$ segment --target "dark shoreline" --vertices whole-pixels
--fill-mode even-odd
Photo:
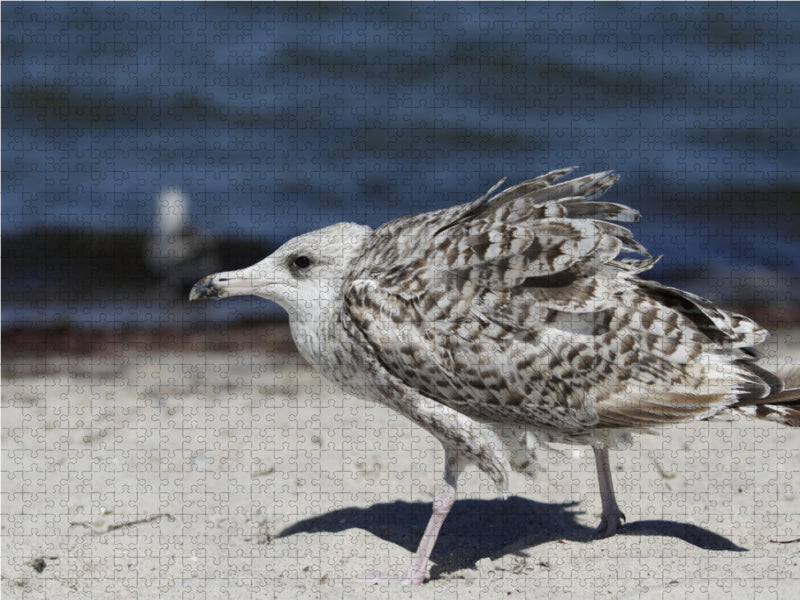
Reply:
[[[204,352],[215,351],[226,352],[259,350],[276,353],[296,353],[287,321],[253,321],[203,328],[125,328],[117,330],[80,328],[66,326],[41,328],[21,327],[4,327],[2,331],[2,367],[25,360],[61,356],[97,356],[112,355],[127,351],[169,351]]]
[[[286,320],[248,320],[197,327],[123,327],[119,329],[78,327],[69,324],[39,327],[2,326],[2,366],[22,360],[60,356],[96,356],[111,355],[132,350],[140,351],[171,350],[190,352],[230,352],[241,350],[286,353],[297,352]],[[800,322],[800,306],[779,307],[752,304],[748,306],[724,307],[753,319],[773,333],[794,329]]]

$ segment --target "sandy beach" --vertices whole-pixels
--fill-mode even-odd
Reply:
[[[417,588],[367,585],[350,581],[368,570],[404,572],[425,526],[442,470],[443,451],[429,435],[387,409],[350,396],[320,378],[295,354],[285,325],[260,325],[225,333],[219,331],[153,335],[53,336],[28,342],[20,353],[4,338],[2,394],[2,591],[5,598],[500,598],[730,598],[792,598],[800,581],[800,431],[743,419],[685,424],[638,437],[632,447],[611,453],[616,490],[628,523],[616,537],[594,541],[590,535],[599,518],[600,500],[590,448],[559,446],[540,453],[541,471],[535,481],[516,476],[508,500],[499,499],[488,478],[471,468],[462,479],[459,497],[432,557],[431,581]],[[768,358],[800,360],[800,330],[776,332],[763,349]]]

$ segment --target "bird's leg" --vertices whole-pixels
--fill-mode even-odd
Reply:
[[[414,562],[402,577],[395,577],[380,573],[372,572],[366,574],[358,580],[374,583],[382,583],[393,582],[405,585],[418,585],[428,579],[428,562],[446,517],[455,502],[457,482],[464,464],[456,453],[446,450],[445,455],[445,472],[442,486],[435,496],[433,502],[432,515],[428,523],[417,550]]]
[[[610,471],[608,449],[604,444],[592,444],[594,453],[600,489],[602,508],[601,522],[594,532],[596,538],[606,537],[614,535],[621,523],[625,520],[625,516],[617,505]]]
[[[441,488],[434,497],[431,517],[419,545],[414,562],[401,579],[402,585],[416,585],[428,579],[428,562],[433,549],[445,519],[456,500],[456,494],[457,482],[460,472],[458,457],[452,453],[446,450],[444,479]]]

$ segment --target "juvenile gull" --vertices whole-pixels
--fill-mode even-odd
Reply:
[[[455,500],[458,476],[469,462],[488,474],[502,494],[506,491],[511,470],[532,474],[537,440],[589,444],[595,454],[603,512],[597,536],[613,535],[624,518],[614,495],[607,451],[636,431],[658,425],[712,417],[725,410],[800,427],[800,389],[785,390],[781,379],[758,365],[755,347],[767,338],[768,332],[746,317],[721,310],[699,296],[636,277],[660,259],[650,256],[627,229],[610,221],[637,221],[640,213],[626,206],[597,200],[619,178],[608,171],[556,183],[573,169],[560,169],[496,193],[502,181],[473,203],[397,219],[376,229],[343,222],[290,240],[266,259],[246,269],[211,275],[194,284],[190,299],[252,294],[277,302],[289,313],[292,334],[301,355],[317,370],[352,393],[390,406],[433,434],[445,448],[444,483],[433,500],[433,511],[411,567],[400,578],[369,572],[367,580],[421,584],[428,576],[428,561],[443,522]]]

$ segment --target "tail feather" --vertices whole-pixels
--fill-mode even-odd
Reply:
[[[772,421],[791,427],[800,427],[800,365],[788,364],[781,365],[774,369],[774,373],[758,367],[754,363],[750,363],[745,366],[755,375],[761,378],[772,390],[763,397],[744,396],[732,407],[734,411],[749,417]]]
[[[746,416],[775,422],[790,427],[800,427],[800,404],[795,406],[779,404],[762,404],[758,405],[735,406],[734,410]]]
[[[793,387],[787,389],[777,390],[763,398],[745,398],[732,407],[735,411],[750,417],[772,421],[791,427],[800,427],[800,387]],[[796,385],[796,382],[787,377],[785,380],[788,385]]]

